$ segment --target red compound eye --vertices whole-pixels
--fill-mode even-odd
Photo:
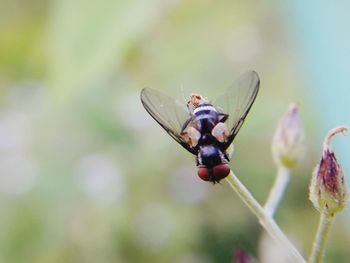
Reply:
[[[210,179],[209,173],[209,169],[205,167],[199,167],[197,171],[198,176],[203,180],[205,181],[209,181]]]
[[[206,168],[208,167],[199,167],[197,171],[198,176],[203,180],[205,181],[209,181],[218,182],[222,179],[229,175],[230,171],[230,168],[228,164],[220,164],[215,166],[211,169]],[[211,175],[210,173],[211,171]]]
[[[228,176],[230,172],[230,168],[228,164],[219,164],[213,168],[213,179],[214,177],[215,181],[219,181],[224,178]]]

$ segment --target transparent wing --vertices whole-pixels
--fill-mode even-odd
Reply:
[[[152,117],[156,121],[166,130],[168,134],[172,137],[185,148],[185,149],[194,154],[196,154],[196,152],[193,148],[188,145],[180,135],[183,127],[189,121],[190,115],[186,107],[173,98],[166,95],[158,91],[148,88],[144,88],[141,92],[141,101],[143,105],[147,111]]]
[[[227,89],[225,93],[221,96],[213,103],[218,110],[223,113],[228,114],[228,118],[225,123],[226,123],[230,132],[229,133],[228,141],[225,143],[225,147],[229,147],[232,142],[240,129],[251,107],[254,102],[258,92],[260,82],[258,74],[254,71],[249,71],[240,77]]]

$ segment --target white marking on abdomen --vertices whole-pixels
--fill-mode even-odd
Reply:
[[[212,106],[199,106],[201,107],[197,107],[193,112],[193,114],[195,114],[201,111],[209,110],[217,112],[217,110]]]

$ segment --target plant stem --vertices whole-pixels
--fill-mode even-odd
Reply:
[[[290,170],[286,167],[282,165],[278,166],[277,176],[274,183],[264,207],[266,214],[273,216],[276,210],[277,209],[285,191],[290,179]]]
[[[312,250],[311,255],[309,261],[311,263],[321,263],[323,260],[324,253],[325,251],[325,247],[329,232],[330,232],[331,225],[333,224],[334,220],[334,216],[330,216],[326,215],[327,214],[323,212],[321,215],[319,224],[316,236],[314,241]]]
[[[288,239],[278,226],[272,217],[266,213],[264,209],[256,200],[248,190],[233,173],[232,170],[229,175],[226,179],[229,184],[242,200],[248,207],[257,217],[259,221],[271,237],[281,244],[285,249],[288,254],[289,259],[294,263],[307,263],[301,255]]]

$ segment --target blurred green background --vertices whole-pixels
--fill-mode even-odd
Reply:
[[[308,200],[308,186],[312,170],[321,155],[322,138],[333,125],[347,123],[349,110],[346,84],[347,70],[337,79],[344,93],[337,93],[334,81],[327,84],[327,74],[336,79],[338,61],[329,60],[336,48],[341,59],[343,46],[332,45],[350,37],[333,35],[332,41],[323,32],[331,32],[338,26],[321,25],[339,15],[336,11],[318,16],[319,5],[303,7],[303,1],[213,1],[147,0],[133,1],[1,0],[0,8],[0,262],[165,262],[190,263],[231,262],[234,249],[243,249],[256,258],[264,258],[266,262],[285,262],[278,246],[262,236],[264,232],[254,217],[224,182],[214,186],[197,178],[194,158],[166,134],[148,115],[140,103],[139,94],[142,87],[151,86],[182,99],[192,92],[199,92],[211,98],[218,96],[235,78],[248,69],[255,69],[261,77],[261,91],[236,141],[232,168],[260,202],[264,202],[276,173],[270,150],[271,139],[278,121],[293,100],[299,103],[307,138],[308,157],[293,173],[292,181],[276,217],[278,222],[306,257],[309,253],[318,222],[318,214]],[[350,235],[349,214],[344,212],[337,219],[329,240],[326,262],[348,262]],[[342,94],[342,102],[326,94]],[[343,149],[339,158],[344,162],[348,160]],[[337,22],[343,26],[350,23],[348,18]],[[341,143],[348,138],[336,138]]]

